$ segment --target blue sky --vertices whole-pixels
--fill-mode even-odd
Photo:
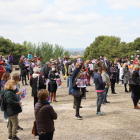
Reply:
[[[116,36],[121,38],[121,41],[132,42],[138,37],[140,37],[140,0],[78,0],[18,0],[0,0],[0,36],[3,36],[4,38],[8,38],[14,42],[18,42],[22,44],[25,40],[33,43],[44,42],[48,42],[51,44],[57,44],[62,45],[65,49],[70,48],[77,48],[84,49],[88,46],[94,41],[97,36],[101,35]]]

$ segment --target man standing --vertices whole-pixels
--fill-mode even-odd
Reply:
[[[97,59],[96,63],[94,65],[94,69],[93,67],[94,71],[94,73],[95,75],[98,71],[98,69],[100,65],[100,59]]]
[[[9,62],[11,70],[13,70],[13,57],[10,52],[9,55],[8,54],[7,59]]]
[[[95,114],[100,115],[105,115],[103,114],[105,113],[100,111],[101,105],[101,104],[103,101],[104,95],[104,91],[106,83],[104,82],[103,81],[101,76],[102,72],[102,67],[99,67],[98,69],[98,73],[96,73],[94,78],[95,86],[97,94],[97,113]]]
[[[134,62],[133,60],[133,65],[138,64],[138,58],[136,56]]]
[[[64,62],[66,58],[66,55],[64,55],[63,59],[61,61],[62,73],[64,75],[65,75],[65,71]],[[65,77],[64,80],[66,80]]]

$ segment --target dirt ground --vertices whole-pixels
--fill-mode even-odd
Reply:
[[[140,118],[140,110],[135,110],[131,98],[131,93],[124,93],[124,88],[121,84],[116,86],[116,95],[111,94],[111,92],[109,89],[107,100],[111,102],[110,104],[102,105],[101,110],[105,112],[105,116],[96,116],[96,100],[97,94],[96,96],[95,88],[91,78],[91,85],[93,86],[88,86],[87,89],[90,92],[87,92],[87,99],[82,99],[82,104],[83,108],[80,111],[80,115],[83,116],[83,120],[75,120],[75,111],[73,108],[73,96],[68,95],[68,89],[66,84],[66,80],[61,76],[63,84],[62,83],[62,88],[57,90],[57,97],[58,103],[53,103],[51,104],[54,108],[58,115],[58,119],[55,122],[55,128],[56,130],[54,134],[54,140],[111,140],[140,140],[140,122],[139,124]],[[31,97],[31,90],[30,86],[27,86],[27,96],[25,100],[23,100],[23,112],[19,114],[19,125],[25,129],[22,131],[18,131],[17,136],[22,140],[33,140],[38,139],[38,137],[34,137],[31,133],[33,125],[33,122],[35,118],[34,116],[33,97]],[[0,140],[7,140],[8,136],[7,125],[8,124],[3,122],[3,112],[0,112]],[[29,85],[29,80],[28,83]]]

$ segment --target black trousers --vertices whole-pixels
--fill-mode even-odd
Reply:
[[[55,132],[50,132],[48,133],[39,135],[39,140],[53,140],[53,133]]]
[[[111,83],[111,90],[113,94],[115,91],[115,85],[116,79],[110,79]]]
[[[137,86],[131,86],[131,89],[133,93],[133,100],[134,106],[137,106],[137,104],[139,100],[140,94],[139,96],[140,92],[140,88]]]
[[[74,97],[76,102],[76,117],[80,116],[79,115],[79,111],[81,103],[81,101],[82,97],[81,96],[79,97]]]
[[[26,79],[26,75],[22,75],[22,83],[24,86],[24,79],[25,81],[25,85],[27,83]]]
[[[35,108],[35,104],[38,102],[38,98],[36,97],[34,97],[34,106]]]

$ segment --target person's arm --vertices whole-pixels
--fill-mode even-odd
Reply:
[[[53,120],[56,120],[57,118],[57,114],[54,110],[52,106],[49,107],[49,112]]]
[[[77,74],[76,69],[75,69],[72,76],[72,84],[75,79]]]

